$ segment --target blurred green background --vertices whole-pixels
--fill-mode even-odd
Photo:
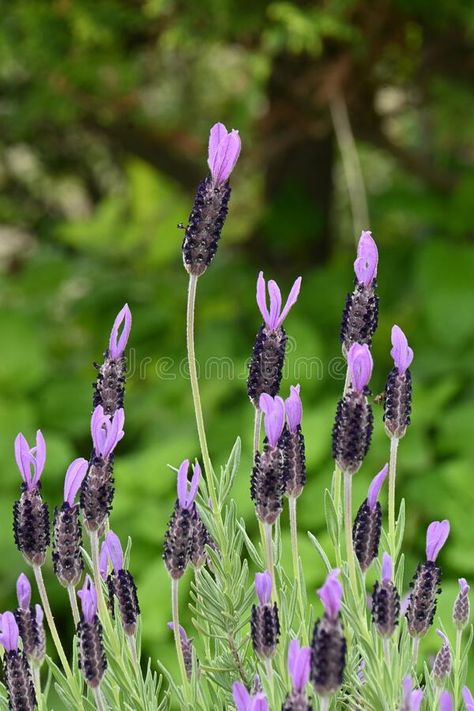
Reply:
[[[198,286],[197,349],[203,375],[202,392],[213,459],[223,464],[238,434],[243,437],[243,459],[234,494],[253,534],[256,528],[248,489],[253,412],[245,393],[246,364],[260,320],[254,300],[256,275],[261,268],[287,291],[297,274],[303,274],[302,296],[286,322],[291,344],[283,392],[298,378],[302,387],[310,480],[300,501],[301,546],[310,590],[322,579],[322,563],[303,535],[310,528],[324,540],[322,494],[331,477],[330,434],[336,402],[342,387],[338,330],[346,292],[351,289],[356,234],[370,226],[380,248],[379,287],[382,320],[374,340],[374,394],[382,391],[389,366],[389,333],[394,321],[405,330],[415,351],[413,424],[400,448],[399,490],[407,498],[406,567],[410,576],[423,550],[425,526],[434,518],[449,517],[454,529],[441,561],[446,576],[439,610],[448,617],[460,574],[473,582],[474,361],[473,117],[474,4],[460,0],[414,0],[300,2],[207,0],[197,3],[174,0],[12,0],[2,8],[0,47],[0,554],[1,609],[14,605],[14,582],[25,566],[11,539],[11,508],[20,484],[13,458],[13,438],[20,429],[29,438],[41,426],[49,448],[43,488],[51,507],[60,502],[65,467],[76,456],[89,456],[92,361],[100,359],[115,315],[126,300],[134,313],[126,407],[126,435],[116,455],[116,495],[111,524],[124,540],[133,537],[132,568],[138,582],[146,652],[171,663],[173,656],[169,630],[169,584],[161,559],[161,543],[172,504],[174,477],[166,466],[199,455],[185,360],[184,319],[187,279],[181,263],[179,222],[186,223],[197,181],[206,174],[207,130],[217,119],[241,131],[243,150],[232,183],[231,209],[216,260]],[[388,458],[388,443],[376,405],[377,424],[372,449],[355,481],[355,502],[361,502],[370,479]],[[48,569],[45,576],[60,624],[69,625],[67,598]]]

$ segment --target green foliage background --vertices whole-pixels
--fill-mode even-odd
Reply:
[[[20,484],[13,458],[13,438],[20,429],[28,438],[41,426],[49,448],[43,488],[51,507],[60,502],[65,467],[76,456],[88,456],[93,361],[101,358],[115,314],[127,300],[134,314],[126,407],[126,435],[116,459],[116,496],[111,524],[121,537],[133,539],[132,568],[137,580],[143,615],[143,638],[147,653],[173,665],[168,581],[161,559],[162,538],[173,501],[174,476],[166,466],[199,455],[185,362],[184,319],[187,279],[181,264],[179,223],[187,220],[197,179],[204,175],[208,128],[216,119],[240,130],[244,150],[233,180],[231,210],[215,263],[198,285],[197,348],[203,376],[202,391],[212,455],[216,465],[224,462],[238,433],[243,438],[243,459],[234,494],[253,534],[257,534],[249,492],[253,412],[246,395],[245,372],[259,318],[254,299],[256,275],[261,268],[287,291],[296,275],[303,274],[302,297],[286,323],[292,345],[283,392],[297,377],[302,387],[310,480],[300,501],[301,544],[309,590],[322,581],[322,564],[303,533],[310,528],[324,539],[322,493],[331,478],[330,435],[335,405],[342,387],[338,330],[345,294],[351,287],[355,235],[364,225],[354,220],[330,116],[335,97],[344,97],[354,134],[367,193],[371,227],[380,249],[379,286],[382,319],[374,341],[374,393],[381,392],[389,366],[389,333],[394,321],[406,331],[415,350],[413,424],[400,449],[399,492],[407,498],[406,569],[412,571],[423,550],[425,526],[434,518],[449,517],[454,528],[441,561],[446,575],[439,611],[448,617],[459,575],[474,581],[473,473],[474,465],[474,294],[472,93],[473,5],[457,0],[432,3],[395,0],[368,6],[360,0],[328,0],[324,3],[146,0],[57,0],[51,3],[13,0],[2,11],[0,42],[0,445],[0,608],[12,607],[15,578],[25,567],[11,540],[11,508]],[[356,503],[364,497],[369,480],[389,457],[379,409],[373,447],[354,483]],[[48,570],[49,589],[61,626],[70,627],[66,596]],[[430,637],[427,651],[439,645]]]

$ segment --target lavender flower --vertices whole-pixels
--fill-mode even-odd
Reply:
[[[13,711],[33,711],[36,705],[36,697],[29,665],[25,653],[18,649],[19,631],[14,615],[10,612],[6,612],[1,615],[0,624],[0,643],[4,648],[3,663],[4,679],[8,694],[9,708]]]
[[[82,542],[82,533],[79,515],[79,505],[75,503],[75,498],[87,473],[88,467],[88,461],[82,458],[77,458],[69,466],[66,473],[64,487],[64,501],[61,507],[55,510],[53,538],[53,559],[54,571],[60,583],[65,587],[74,586],[79,583],[84,567],[81,550]]]
[[[373,416],[371,408],[365,395],[365,390],[370,379],[373,365],[372,357],[368,346],[354,343],[348,353],[348,369],[351,386],[340,400],[337,406],[335,421],[332,434],[332,444],[333,456],[341,471],[350,474],[356,473],[360,467],[370,445],[373,426]]]
[[[239,682],[235,682],[232,687],[233,698],[237,711],[269,711],[269,707],[268,702],[265,696],[261,691],[251,696],[245,687]]]
[[[436,559],[449,534],[450,527],[448,520],[432,522],[427,531],[426,554],[426,561],[418,565],[411,586],[411,592],[407,611],[408,631],[412,637],[422,636],[427,632],[433,621],[436,610],[436,601],[437,595],[440,591],[441,570],[436,564]]]
[[[354,263],[355,279],[355,286],[353,292],[347,296],[342,318],[340,338],[345,356],[354,343],[371,345],[372,338],[378,324],[378,298],[375,293],[378,256],[376,244],[369,231],[362,231],[358,246],[357,257]]]
[[[50,539],[48,506],[42,501],[40,478],[43,471],[46,459],[46,445],[42,434],[39,429],[36,434],[36,445],[31,448],[23,434],[19,433],[15,440],[15,459],[23,480],[21,498],[15,502],[13,509],[13,527],[15,544],[28,563],[34,566],[40,566],[45,562],[46,551]]]
[[[373,621],[379,634],[383,637],[390,637],[394,632],[399,621],[400,611],[400,597],[397,589],[392,580],[393,570],[393,565],[391,557],[386,553],[384,553],[382,567],[382,578],[381,582],[376,582],[373,589],[371,612]]]
[[[384,415],[385,429],[389,437],[402,438],[405,434],[407,427],[410,423],[412,388],[412,381],[409,367],[413,359],[413,351],[408,345],[407,338],[401,329],[395,325],[392,329],[392,346],[391,355],[394,361],[394,367],[390,372],[385,386]]]
[[[308,702],[305,692],[305,688],[309,680],[311,661],[311,647],[300,647],[298,639],[292,639],[289,645],[288,652],[288,670],[292,684],[292,690],[287,696],[282,707],[282,711],[312,711],[312,707]]]
[[[399,711],[419,711],[423,698],[423,692],[419,689],[413,689],[413,681],[411,677],[407,676],[403,681],[403,700]]]
[[[440,630],[435,630],[439,637],[440,636],[443,641],[443,643],[435,658],[432,671],[433,679],[438,686],[442,685],[450,674],[452,666],[452,655],[449,640],[445,634]]]
[[[342,595],[342,586],[338,578],[340,570],[336,569],[329,573],[323,586],[319,589],[318,593],[325,610],[324,615],[315,624],[311,646],[311,680],[317,693],[322,696],[328,696],[336,692],[342,685],[346,654],[346,643],[343,633],[340,617],[340,611]]]
[[[381,507],[378,498],[379,492],[388,473],[388,465],[386,464],[380,472],[374,477],[369,488],[367,497],[360,506],[355,519],[352,534],[353,543],[355,552],[360,564],[361,570],[364,572],[368,569],[375,558],[377,557],[381,533],[382,513]]]
[[[439,704],[439,711],[453,711],[454,708],[452,696],[448,691],[443,691],[440,697]]]
[[[82,589],[77,593],[81,601],[82,614],[77,627],[77,632],[79,648],[79,666],[86,682],[91,688],[96,688],[100,683],[107,667],[107,663],[102,640],[102,627],[97,614],[97,594],[91,578],[87,575]]]
[[[184,573],[193,556],[195,507],[194,502],[198,489],[201,472],[198,462],[193,466],[193,476],[190,483],[187,477],[189,466],[189,460],[184,460],[179,467],[177,478],[177,498],[172,516],[169,523],[165,538],[163,558],[169,573],[173,579],[179,579]]]
[[[188,637],[183,627],[179,624],[179,630],[181,645],[186,673],[189,680],[190,680],[192,676],[193,664],[193,650],[192,639],[188,638]],[[174,626],[172,621],[167,623],[167,627],[171,630],[173,630]]]
[[[470,587],[463,577],[458,580],[460,588],[459,592],[453,607],[453,621],[457,628],[461,630],[467,626],[470,616],[470,604],[469,595]]]
[[[290,387],[290,395],[285,401],[286,419],[287,423],[284,429],[283,436],[284,464],[285,493],[289,496],[296,498],[300,495],[306,482],[306,469],[305,442],[301,427],[302,413],[302,404],[300,394],[300,385]]]
[[[198,186],[192,210],[189,217],[182,246],[183,260],[184,265],[189,274],[199,276],[203,274],[214,258],[227,213],[231,190],[228,180],[240,154],[241,143],[238,131],[234,130],[228,132],[222,123],[217,123],[211,128],[209,141],[208,162],[211,175],[205,178]]]
[[[464,701],[466,711],[474,711],[474,698],[469,689],[466,685],[462,690],[463,701]]]
[[[131,573],[124,569],[124,556],[119,538],[113,531],[109,531],[102,544],[99,563],[102,576],[107,579],[107,583],[109,594],[109,605],[113,618],[115,614],[114,598],[116,598],[124,631],[128,635],[133,635],[136,629],[138,617],[140,610],[135,582]],[[109,561],[112,568],[111,572],[107,575],[107,570]]]
[[[280,633],[280,627],[277,603],[271,604],[272,580],[269,572],[260,573],[256,573],[255,584],[256,593],[260,603],[252,606],[251,617],[251,634],[252,644],[254,651],[259,657],[269,659],[273,657],[275,653]]]
[[[280,290],[276,282],[271,279],[268,283],[268,290],[270,301],[270,308],[267,307],[266,284],[262,271],[260,272],[257,282],[257,304],[262,315],[264,323],[260,328],[256,336],[249,371],[247,386],[248,395],[255,407],[259,407],[260,396],[265,393],[273,397],[278,394],[280,386],[284,361],[287,337],[282,325],[290,310],[297,300],[301,285],[301,277],[298,277],[294,283],[284,307],[282,309],[282,298]]]
[[[274,398],[264,393],[260,399],[260,407],[264,413],[264,425],[266,436],[263,451],[256,453],[251,479],[251,497],[254,502],[257,516],[262,522],[273,524],[281,513],[285,484],[284,455],[282,435],[285,421],[285,403],[278,395]]]
[[[132,316],[129,308],[126,303],[116,317],[110,336],[108,349],[105,354],[103,364],[97,367],[98,375],[94,388],[93,407],[101,405],[105,414],[111,416],[119,409],[123,408],[125,381],[126,360],[124,354],[130,333],[132,321]]]
[[[23,650],[29,661],[39,665],[43,662],[45,654],[46,643],[44,626],[43,625],[43,611],[40,605],[30,606],[31,598],[31,586],[27,577],[23,573],[18,577],[16,588],[19,607],[13,612],[23,644]]]

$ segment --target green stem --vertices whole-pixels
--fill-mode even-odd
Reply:
[[[460,671],[461,673],[461,655],[462,633],[463,633],[462,629],[457,628],[456,631],[455,652],[454,657],[454,706],[455,710],[459,707],[461,686]]]
[[[71,690],[76,698],[79,709],[83,709],[82,698],[75,679],[73,675],[62,645],[53,616],[45,586],[41,567],[37,566],[33,566],[34,574],[44,612],[47,620],[51,635],[68,682]]]
[[[254,462],[256,453],[259,449],[262,418],[262,412],[259,408],[255,409],[254,426],[253,446],[253,450],[252,465]]]
[[[71,608],[73,618],[76,629],[79,623],[80,619],[80,615],[77,600],[76,591],[73,585],[67,587],[67,590]]]
[[[278,592],[276,582],[275,570],[274,563],[273,552],[272,529],[272,524],[264,523],[265,545],[267,570],[271,574],[272,582],[272,597],[278,606]]]
[[[342,518],[341,491],[342,475],[342,471],[336,462],[335,464],[332,482],[332,490],[335,508],[338,520],[338,523]],[[350,384],[349,379],[349,372],[346,368],[346,372],[342,396],[344,397]]]
[[[104,698],[100,689],[100,687],[96,687],[93,691],[94,695],[94,699],[97,711],[106,711],[106,707]]]
[[[350,580],[354,595],[357,595],[357,582],[354,551],[352,536],[352,475],[345,472],[344,475],[344,522],[345,530],[346,552]]]
[[[330,705],[330,700],[328,697],[324,697],[320,699],[320,711],[329,711]]]
[[[308,642],[308,637],[305,619],[305,609],[303,591],[303,582],[300,573],[300,567],[298,547],[297,516],[297,498],[291,495],[288,500],[289,502],[289,507],[290,529],[293,572],[297,588],[297,593],[303,629],[303,642],[306,646]]]
[[[395,567],[396,564],[396,557],[397,553],[396,548],[395,498],[396,476],[397,460],[397,456],[399,439],[393,436],[390,440],[389,478],[388,514],[388,525],[389,529],[388,534],[390,551],[393,561]]]
[[[182,681],[183,691],[186,703],[189,707],[190,699],[190,694],[189,681],[187,675],[184,659],[179,628],[179,604],[178,589],[179,581],[175,579],[171,579],[172,599],[172,612],[173,630],[177,657]]]
[[[31,666],[33,681],[38,709],[39,711],[43,711],[44,707],[44,700],[41,687],[40,668],[37,663],[32,663]]]
[[[269,694],[271,703],[271,708],[276,708],[275,703],[275,695],[274,680],[274,676],[272,664],[272,660],[268,658],[265,658],[265,666],[268,683],[269,688],[270,692]]]
[[[414,669],[414,670],[416,674],[416,669],[417,665],[419,650],[419,641],[420,643],[419,637],[414,637],[412,641],[412,665]]]
[[[105,600],[103,592],[102,581],[99,565],[99,540],[97,531],[91,531],[90,534],[91,554],[93,570],[93,578],[97,596],[99,615],[100,619],[106,630],[110,638],[114,637],[114,632],[109,613]]]

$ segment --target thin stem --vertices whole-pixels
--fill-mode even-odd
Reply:
[[[412,665],[415,670],[417,665],[419,650],[419,637],[414,637],[412,641]]]
[[[218,512],[218,500],[214,480],[214,474],[208,448],[200,395],[196,361],[194,338],[194,326],[195,306],[197,283],[198,277],[190,274],[189,281],[187,308],[186,335],[189,371],[196,421],[199,442],[203,460],[209,494],[212,504],[212,508],[214,512]]]
[[[272,660],[269,658],[265,658],[265,666],[268,683],[270,691],[270,695],[269,693],[272,708],[275,708],[275,703],[274,705],[275,698],[274,677],[272,664]]]
[[[79,623],[80,619],[80,615],[77,600],[76,592],[75,587],[71,585],[67,587],[68,595],[70,603],[74,623],[76,628]]]
[[[352,589],[353,588],[354,596],[357,591],[357,582],[354,551],[352,536],[352,475],[344,472],[344,509],[345,513],[344,520],[345,530],[346,552],[347,559],[349,570],[349,575]]]
[[[341,502],[341,486],[342,472],[340,468],[336,462],[335,465],[333,475],[333,486],[332,490],[333,492],[334,504],[337,515],[339,521],[341,518],[342,511]],[[347,368],[346,370],[345,379],[343,388],[342,397],[344,397],[346,393],[349,386],[349,372]]]
[[[276,582],[275,570],[274,563],[273,552],[272,529],[272,524],[264,523],[265,545],[267,570],[271,574],[272,582],[272,596],[275,602],[278,604],[278,592]]]
[[[106,711],[107,706],[106,708],[105,701],[103,695],[99,686],[95,687],[93,691],[94,695],[94,699],[97,711]]]
[[[43,711],[44,707],[44,701],[41,687],[40,668],[37,663],[32,663],[31,667],[36,699],[39,711]]]
[[[388,535],[390,552],[395,566],[396,563],[396,535],[395,512],[395,492],[396,478],[397,456],[399,439],[393,436],[390,441],[389,477],[388,517],[389,530]]]
[[[253,449],[253,455],[252,462],[254,462],[256,453],[259,449],[262,418],[262,411],[258,408],[255,409],[254,424]]]
[[[99,565],[99,540],[97,531],[91,531],[90,534],[91,554],[93,570],[93,578],[97,596],[99,615],[101,621],[105,627],[109,636],[113,637],[113,628],[103,593],[102,582]]]
[[[330,705],[330,700],[328,697],[324,697],[320,699],[320,711],[329,711]]]
[[[190,700],[189,693],[190,692],[188,679],[184,660],[179,627],[179,604],[178,589],[179,581],[175,579],[171,579],[172,599],[172,612],[173,630],[177,656],[182,682],[184,696],[187,704],[189,705]]]
[[[456,628],[456,639],[455,643],[454,664],[454,707],[456,710],[459,706],[461,682],[460,678],[461,656],[462,632],[463,633],[462,629]]]
[[[126,638],[127,636],[127,641],[130,651],[133,662],[136,665],[140,664],[139,663],[136,644],[136,640],[134,636],[135,635],[128,635],[127,633]]]
[[[83,709],[81,694],[73,675],[62,645],[53,616],[43,578],[41,566],[33,566],[34,574],[44,612],[47,620],[51,635],[63,668],[65,674],[69,684],[76,697],[78,708]]]
[[[300,608],[301,620],[303,628],[303,637],[304,644],[308,644],[308,637],[305,620],[305,609],[303,593],[303,582],[300,573],[300,568],[298,546],[297,517],[297,498],[291,495],[288,500],[289,504],[290,531],[291,539],[291,546],[293,569],[293,573],[297,588],[297,594]]]
[[[390,669],[391,665],[390,643],[390,641],[388,638],[384,637],[382,641],[384,654],[386,662],[388,669]]]

